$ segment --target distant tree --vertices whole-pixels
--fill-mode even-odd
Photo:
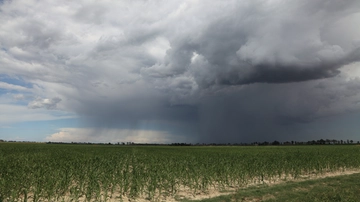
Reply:
[[[280,145],[280,142],[275,140],[276,141],[272,142],[272,145]]]
[[[352,145],[354,141],[352,140],[350,140],[350,142]]]

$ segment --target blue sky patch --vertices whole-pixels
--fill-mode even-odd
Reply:
[[[8,140],[27,141],[45,141],[45,137],[57,132],[59,128],[72,128],[72,127],[76,128],[78,125],[78,119],[74,118],[70,119],[51,120],[47,121],[39,121],[23,122],[12,124],[8,126],[0,126],[0,135],[1,133],[0,139]]]
[[[33,85],[30,83],[25,81],[21,78],[16,76],[17,77],[6,75],[8,74],[0,74],[0,81],[3,82],[11,84],[20,86],[28,88],[32,88]]]

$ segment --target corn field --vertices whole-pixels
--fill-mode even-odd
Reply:
[[[195,193],[210,189],[225,190],[229,187],[243,187],[249,184],[265,182],[282,178],[295,179],[301,176],[320,174],[326,172],[360,168],[360,146],[280,146],[258,147],[194,147],[148,146],[62,145],[3,143],[0,146],[0,201],[66,201],[70,198],[74,201],[106,201],[112,198],[120,201],[125,197],[132,199],[141,197],[150,201],[155,201],[161,197],[175,197],[183,188]]]

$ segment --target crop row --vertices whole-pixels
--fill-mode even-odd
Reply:
[[[354,146],[300,146],[278,147],[157,147],[123,146],[69,145],[21,144],[0,143],[0,201],[61,201],[66,196],[76,200],[82,198],[88,201],[97,201],[109,199],[134,198],[141,197],[154,200],[161,196],[173,197],[180,191],[185,188],[195,193],[213,188],[220,190],[231,187],[243,187],[250,183],[262,183],[266,180],[275,180],[281,178],[295,178],[305,175],[317,174],[345,169],[360,168],[360,147]]]

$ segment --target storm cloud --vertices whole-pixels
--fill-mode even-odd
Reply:
[[[60,2],[46,1],[41,2],[16,0],[3,2],[0,6],[0,75],[28,83],[26,87],[1,80],[0,87],[15,94],[26,91],[29,109],[44,108],[50,110],[58,110],[76,114],[89,127],[101,130],[107,128],[114,137],[114,129],[141,131],[163,131],[169,141],[171,135],[183,136],[185,140],[196,142],[231,142],[282,139],[304,139],[304,128],[317,121],[359,111],[360,95],[358,91],[360,84],[356,71],[359,66],[360,56],[360,2],[355,0],[306,0],[284,1],[279,0],[225,1],[122,1],[118,2],[102,1],[64,1]]]

